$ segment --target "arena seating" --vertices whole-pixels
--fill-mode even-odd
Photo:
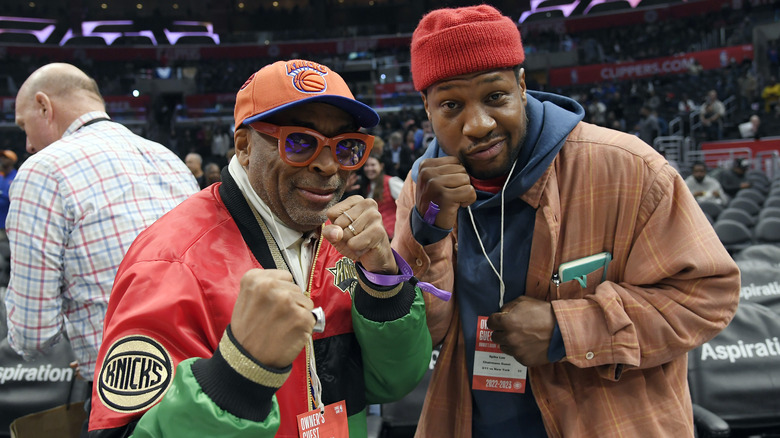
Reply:
[[[711,412],[727,423],[731,433],[724,434],[721,426],[714,432],[701,421],[697,422],[699,436],[743,436],[780,431],[780,344],[776,341],[780,335],[780,319],[778,313],[760,304],[742,301],[731,324],[713,339],[689,353],[689,382],[693,402],[700,407],[698,420],[703,416],[701,409]]]
[[[780,333],[780,245],[752,245],[738,254],[735,258],[742,274],[742,288],[737,313],[729,326],[712,340],[689,353],[689,382],[693,402],[697,405],[694,411],[697,421],[698,437],[768,437],[780,434]]]
[[[780,218],[780,207],[764,207],[761,211],[758,216],[759,221],[767,217],[776,217]]]
[[[761,206],[753,200],[746,197],[740,197],[736,197],[728,204],[729,208],[738,209],[743,211],[752,216],[756,215],[761,211]]]
[[[777,194],[772,196],[766,199],[764,206],[767,207],[780,207],[780,193]]]
[[[747,188],[739,191],[734,199],[741,198],[747,198],[753,201],[759,205],[759,206],[763,205],[763,204],[766,199],[766,194],[760,190],[755,188]]]
[[[734,198],[724,205],[708,201],[700,202],[701,208],[708,217],[722,243],[733,256],[737,256],[740,252],[753,245],[764,244],[780,245],[780,178],[780,173],[775,176],[774,180],[770,180],[766,173],[750,170],[751,182],[753,186],[739,190]],[[756,182],[767,187],[766,193],[755,187]]]
[[[754,239],[757,244],[775,244],[780,245],[780,218],[774,217],[766,217],[766,218],[759,220],[755,228],[755,234]]]
[[[732,220],[718,218],[713,226],[721,242],[732,256],[733,255],[753,244],[753,237],[751,231],[743,223]]]
[[[712,219],[711,223],[719,218],[720,213],[725,209],[722,204],[711,201],[705,201],[700,201],[699,205],[707,216]]]
[[[755,217],[744,210],[739,208],[732,207],[728,207],[722,211],[718,217],[718,220],[730,220],[738,222],[742,224],[749,229],[752,229],[756,222]]]
[[[780,437],[780,345],[777,340],[780,336],[780,174],[770,180],[767,175],[752,171],[749,176],[754,188],[741,189],[713,225],[721,240],[737,262],[741,272],[742,287],[737,314],[726,329],[709,342],[689,353],[689,377],[698,437]],[[736,208],[744,208],[741,213],[731,212]],[[755,186],[766,187],[765,193]],[[751,219],[754,224],[751,230],[748,226]]]

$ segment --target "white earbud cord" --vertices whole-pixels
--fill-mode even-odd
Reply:
[[[246,170],[234,157],[229,164],[229,169],[237,184],[246,190],[247,201],[255,208],[262,208],[270,217],[275,218],[275,216],[268,206],[261,202],[251,202],[251,196],[260,197],[250,190],[251,188]],[[313,346],[313,340],[310,336],[308,344],[309,371],[314,399],[315,408],[324,409],[322,401],[322,386],[316,370],[316,363]],[[278,248],[285,258],[288,266],[280,266],[279,268],[287,268],[289,272],[294,258],[288,251],[287,248]],[[304,277],[300,287],[305,294],[306,280],[300,261],[303,257],[304,248],[301,244],[300,253],[297,264],[301,270],[301,275]],[[271,224],[276,232],[276,236],[283,236],[275,220],[270,220]]]
[[[324,405],[322,401],[322,389],[321,382],[318,376],[316,368],[316,362],[313,343],[313,339],[310,335],[308,343],[309,370],[314,400],[315,408],[319,408],[321,412],[324,410]],[[292,260],[286,248],[282,250],[288,259],[288,264]],[[281,234],[275,221],[272,221],[273,225],[278,236]],[[304,249],[303,244],[300,249],[302,258]],[[306,287],[304,282],[302,289]],[[300,269],[304,269],[302,265]]]
[[[505,190],[512,175],[512,173],[517,163],[517,160],[515,160],[504,184],[501,193],[501,209],[500,232],[500,244],[499,267],[499,271],[497,271],[494,265],[488,256],[476,225],[470,205],[467,208],[473,228],[484,256],[487,260],[496,276],[498,277],[500,285],[499,292],[499,308],[502,308],[504,304],[505,284],[503,280],[503,258],[504,236],[505,203],[504,198]]]
[[[316,369],[316,363],[313,344],[313,338],[310,337],[308,347],[311,352],[309,356],[310,358],[309,363],[311,382],[313,392],[315,408],[319,408],[321,412],[324,410],[324,405],[322,401],[322,389],[321,382],[318,376]]]

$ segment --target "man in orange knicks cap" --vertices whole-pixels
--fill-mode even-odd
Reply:
[[[262,437],[367,436],[366,406],[401,398],[418,384],[430,361],[431,347],[421,290],[408,265],[392,251],[375,202],[356,195],[340,202],[348,176],[367,160],[374,138],[358,130],[378,124],[377,112],[355,99],[341,77],[324,65],[304,60],[279,61],[256,72],[238,91],[235,109],[235,155],[222,174],[222,182],[195,194],[138,236],[119,268],[105,321],[104,338],[97,362],[89,436]]]

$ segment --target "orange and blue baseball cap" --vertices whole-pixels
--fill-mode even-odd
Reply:
[[[262,120],[282,111],[287,110],[304,103],[322,102],[338,107],[352,116],[361,127],[368,128],[376,126],[379,121],[379,115],[369,106],[355,99],[342,77],[326,66],[312,61],[296,59],[297,60],[278,61],[262,68],[251,76],[237,92],[234,116],[237,130],[243,125]]]

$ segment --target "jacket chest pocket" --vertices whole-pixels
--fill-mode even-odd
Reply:
[[[550,293],[553,299],[577,299],[595,293],[596,286],[602,282],[604,272],[604,268],[600,268],[582,277],[576,278],[556,285],[555,282],[551,282]]]

